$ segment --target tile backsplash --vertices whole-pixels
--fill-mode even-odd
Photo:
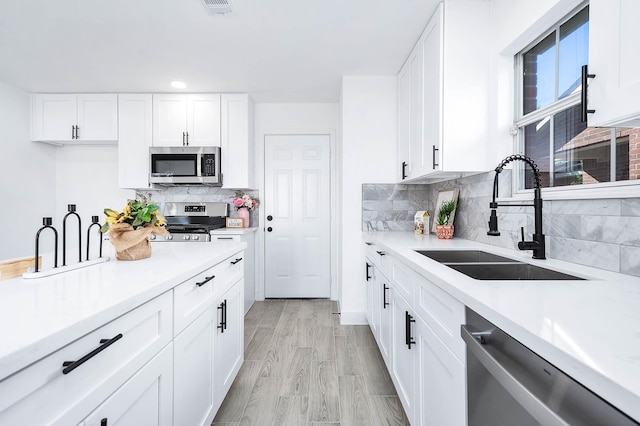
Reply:
[[[168,187],[158,190],[149,191],[141,190],[136,190],[136,195],[141,194],[149,196],[162,207],[162,202],[227,202],[229,205],[229,217],[237,217],[237,212],[231,204],[237,190],[231,189],[225,189],[220,187],[202,186],[181,186],[179,187]],[[260,204],[250,212],[250,227],[256,227],[259,225],[259,213]],[[258,190],[243,190],[243,192],[253,197],[258,197]]]
[[[413,231],[413,216],[417,210],[428,210],[433,220],[434,204],[439,190],[456,187],[460,190],[458,204],[455,216],[455,236],[493,245],[517,250],[517,243],[520,239],[520,227],[524,225],[527,236],[533,233],[533,207],[499,207],[498,212],[500,237],[487,236],[494,171],[432,184],[404,185],[363,184],[363,231]],[[619,199],[569,200],[543,200],[543,226],[547,241],[547,257],[640,277],[640,199],[635,198]],[[511,193],[511,170],[504,170],[499,177],[500,197],[508,197]]]

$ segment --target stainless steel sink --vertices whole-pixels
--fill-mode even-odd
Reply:
[[[525,263],[469,263],[465,264],[447,264],[447,266],[477,280],[585,280],[583,278],[544,268]]]
[[[479,250],[415,250],[419,253],[438,262],[447,264],[452,263],[478,263],[501,262],[516,262],[518,261],[491,253]]]
[[[480,250],[416,250],[416,252],[477,280],[585,280],[583,278],[541,267]]]

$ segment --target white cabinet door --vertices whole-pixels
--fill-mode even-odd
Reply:
[[[419,48],[422,52],[422,62],[423,78],[422,93],[424,101],[421,120],[423,124],[423,135],[421,156],[419,162],[422,166],[421,175],[440,168],[440,160],[442,129],[441,107],[443,103],[442,94],[443,81],[442,74],[443,67],[442,14],[437,12],[427,26],[424,33],[419,42]]]
[[[80,424],[84,426],[103,426],[107,425],[130,426],[172,426],[173,396],[173,348],[171,343],[141,369]]]
[[[403,180],[409,176],[409,168],[411,164],[410,144],[411,126],[411,68],[407,62],[398,75],[398,150],[399,168],[398,179]]]
[[[149,188],[149,148],[152,144],[152,96],[148,94],[120,94],[118,98],[118,113],[119,139],[118,150],[119,188]]]
[[[186,135],[187,127],[186,123],[187,117],[187,100],[186,95],[166,94],[153,95],[153,146],[183,146],[186,142]]]
[[[180,334],[174,340],[174,369],[174,425],[209,425],[212,421],[215,414],[214,403],[215,399],[214,378],[215,359],[214,355],[216,328],[217,323],[215,306],[212,306],[195,320]]]
[[[413,425],[416,410],[415,407],[417,403],[416,392],[416,381],[417,371],[416,364],[417,356],[416,333],[415,323],[410,321],[415,321],[415,316],[409,304],[395,291],[393,291],[392,300],[392,359],[392,370],[391,372],[398,395],[402,403],[409,422]]]
[[[590,127],[605,126],[640,127],[640,107],[638,103],[640,96],[640,52],[638,48],[640,44],[640,33],[637,29],[637,19],[640,14],[640,3],[636,0],[591,0],[589,7],[589,73],[595,74],[595,78],[588,80],[588,107],[596,111],[592,114],[588,114],[588,123]]]
[[[214,374],[215,384],[214,393],[215,391],[214,408],[216,412],[231,386],[243,362],[244,334],[244,283],[241,279],[235,284],[220,298],[216,307],[217,314],[215,345],[215,369]]]
[[[35,94],[32,97],[32,140],[38,141],[68,143],[105,142],[114,142],[118,140],[118,96],[113,94]]]
[[[416,400],[418,413],[415,424],[423,426],[438,426],[442,425],[455,426],[466,426],[466,371],[464,366],[443,343],[421,318],[417,316],[415,326],[418,357],[418,392]]]
[[[391,367],[392,347],[392,328],[391,287],[388,282],[383,280],[384,281],[380,284],[381,290],[381,304],[379,332],[379,349],[388,367]]]
[[[76,140],[83,141],[113,141],[118,140],[118,96],[114,94],[79,94],[77,97],[77,119]]]
[[[75,94],[34,94],[32,97],[32,132],[31,139],[37,141],[59,141],[72,140],[75,135],[76,115],[77,106]]]
[[[187,95],[167,94],[153,95],[153,146],[221,146],[221,141],[221,96],[216,94],[191,94]]]
[[[221,96],[216,94],[195,94],[193,95],[187,95],[187,126],[186,130],[188,133],[187,144],[190,146],[220,146],[221,140]]]
[[[408,65],[410,69],[411,75],[410,112],[410,155],[411,159],[409,176],[414,177],[422,175],[426,166],[423,162],[424,152],[425,148],[423,142],[423,125],[422,121],[423,109],[423,95],[422,91],[423,83],[423,51],[417,46],[412,53],[408,61]]]
[[[223,184],[223,188],[255,188],[253,134],[253,104],[248,94],[222,94],[221,99],[221,132],[222,136],[221,145]]]

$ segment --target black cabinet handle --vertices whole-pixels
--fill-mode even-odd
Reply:
[[[233,261],[229,262],[233,265],[234,265],[243,260],[243,258],[236,258],[235,261]]]
[[[100,426],[108,426],[108,420],[107,418],[103,418],[102,420],[101,418]]]
[[[368,281],[372,278],[369,273],[370,271],[371,266],[367,261],[366,263],[366,281]]]
[[[369,242],[365,242],[366,245],[369,246],[373,245],[373,243]]]
[[[406,179],[407,176],[406,173],[407,162],[403,161],[402,164],[402,180]]]
[[[437,169],[435,168],[439,166],[439,165],[436,161],[436,152],[440,150],[434,145],[433,146],[432,159],[433,165],[433,169]]]
[[[406,344],[408,347],[408,349],[411,349],[411,345],[415,344],[416,343],[413,339],[411,333],[411,323],[415,322],[412,315],[410,315],[408,311],[405,311],[405,327],[406,325],[405,336]]]
[[[377,251],[375,252],[381,256],[383,256],[386,254],[382,251]]]
[[[186,134],[186,145],[189,146],[189,135],[187,131]]]
[[[214,274],[213,276],[207,277],[201,282],[196,282],[196,284],[199,288],[200,287],[207,283],[216,277],[215,276]]]
[[[78,125],[74,126],[76,127],[75,138],[78,139],[79,139],[79,127]]]
[[[225,331],[227,327],[226,314],[227,302],[226,298],[217,308],[221,313],[221,319],[219,325],[216,327],[221,330],[221,333],[224,333],[224,329]]]
[[[383,283],[383,309],[386,309],[387,306],[389,306],[389,302],[387,302],[387,290],[389,290],[389,287],[385,286],[387,285]]]
[[[596,112],[594,109],[588,109],[587,87],[589,78],[594,78],[597,76],[594,74],[589,74],[588,69],[588,65],[583,65],[581,71],[582,71],[581,88],[581,122],[586,123],[587,121],[587,114]]]
[[[114,337],[110,339],[100,339],[100,346],[84,356],[78,360],[74,361],[67,361],[63,362],[62,366],[65,367],[62,371],[63,374],[67,374],[69,373],[111,345],[123,337],[123,334],[119,334]]]
[[[182,139],[183,146],[185,146],[185,142],[186,132],[183,132],[183,141]]]

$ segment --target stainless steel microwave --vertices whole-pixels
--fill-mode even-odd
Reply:
[[[150,183],[165,185],[201,185],[222,186],[221,162],[221,151],[219,147],[150,147]]]

